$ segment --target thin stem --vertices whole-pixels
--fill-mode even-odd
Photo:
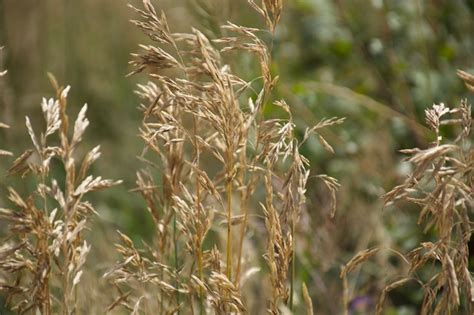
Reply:
[[[295,263],[296,255],[296,249],[295,226],[296,228],[295,215],[293,211],[292,218],[291,234],[292,236],[292,252],[291,269],[290,290],[290,309],[293,314],[294,306],[293,299],[294,295],[294,291],[295,273],[296,268],[295,267],[296,261]]]
[[[227,202],[227,242],[226,251],[227,255],[226,274],[229,281],[232,281],[232,227],[231,229],[232,224],[231,219],[232,221],[232,208],[231,210],[232,202],[232,180],[230,176],[232,174],[228,171],[227,176],[228,176],[226,184]],[[229,149],[229,157],[233,156]],[[232,170],[232,167],[229,169]],[[232,165],[232,163],[229,164]]]
[[[46,278],[45,287],[46,298],[46,302],[43,305],[42,314],[48,315],[51,314],[51,304],[50,295],[49,284],[49,280],[50,279]],[[43,196],[43,209],[46,215],[50,215],[49,214],[47,203],[47,197],[45,192],[44,191],[42,198]],[[46,176],[44,172],[42,172],[41,175],[41,182],[44,187],[46,183]],[[48,251],[48,244],[47,240],[46,240],[41,248],[43,248],[43,253],[47,253]],[[43,164],[43,160],[44,160],[42,155],[40,152],[41,160],[41,164]],[[48,256],[48,264],[50,264],[50,259]]]
[[[177,230],[177,221],[176,214],[175,212],[173,219],[173,232],[174,252],[175,270],[177,274],[176,276],[175,285],[175,286],[178,291],[176,292],[176,296],[177,314],[179,315],[180,313],[179,309],[180,301],[179,285],[178,268],[179,267],[178,260],[178,251]]]
[[[230,177],[230,173],[229,171],[226,185],[227,197],[227,248],[226,246],[227,254],[227,263],[226,274],[229,280],[231,280],[232,274],[232,227],[231,229],[232,221],[231,223],[232,217],[232,181]],[[230,157],[232,153],[229,153]],[[232,168],[229,169],[232,171]]]
[[[237,266],[236,269],[235,282],[236,286],[240,281],[241,265],[243,246],[243,243],[247,225],[248,223],[248,208],[244,206],[244,217],[243,221],[241,225],[240,235],[239,242]]]
[[[202,247],[202,243],[201,243],[198,249],[198,275],[200,280],[203,281],[203,275],[202,252],[201,254]],[[202,315],[204,310],[204,302],[203,297],[204,299],[204,293],[202,288],[200,285],[199,292],[200,311],[200,315]]]
[[[67,244],[63,241],[62,250],[64,257],[64,262],[62,270],[61,269],[63,284],[63,314],[68,315],[69,313],[69,305],[68,301],[69,289],[69,281],[67,271],[67,266],[69,265],[69,261]]]
[[[73,150],[72,150],[66,133],[63,134],[64,137],[63,146],[65,149],[65,155],[64,166],[66,173],[65,186],[66,190],[65,192],[68,200],[72,198],[74,187],[75,177],[74,170],[70,171],[72,170],[67,166],[73,164],[71,163]],[[70,310],[68,297],[70,293],[70,284],[68,274],[68,270],[70,263],[69,251],[70,247],[68,244],[66,239],[64,239],[62,245],[62,249],[64,257],[63,268],[62,272],[63,280],[63,291],[64,289],[63,300],[64,306],[63,313],[66,315],[70,315]],[[64,223],[67,231],[72,220],[71,213],[74,206],[70,208],[67,202],[64,211],[65,218]]]
[[[240,197],[240,208],[243,213],[244,218],[241,225],[238,252],[238,257],[236,270],[235,281],[234,283],[238,286],[240,281],[241,265],[242,258],[243,244],[245,234],[248,221],[248,207],[246,206],[247,194],[246,190],[242,190]],[[247,164],[246,157],[246,151],[244,147],[241,151],[240,158],[239,185],[244,185],[244,176],[245,168]],[[248,132],[246,136],[248,137]]]
[[[160,288],[159,291],[160,292],[159,299],[160,297],[159,310],[160,310],[159,314],[162,314],[164,309],[164,302],[163,298],[164,294],[163,289]],[[160,276],[161,279],[164,279],[164,269],[161,269]]]
[[[198,229],[197,233],[198,241],[197,255],[198,273],[199,279],[203,282],[203,271],[202,254],[203,232],[200,223],[197,227]],[[199,174],[200,173],[196,172],[195,182],[196,188],[196,204],[197,214],[200,221],[203,216],[202,214],[201,203],[201,189],[199,179]],[[199,145],[197,137],[197,125],[196,116],[193,115],[193,126],[195,153],[195,159],[196,167],[198,167],[200,155]],[[203,302],[204,293],[202,288],[200,285],[199,290],[200,315],[202,315],[204,310],[204,300]]]
[[[45,297],[45,301],[41,303],[41,314],[44,315],[51,315],[51,296],[49,286],[49,276],[48,276],[45,281],[43,289],[44,291]],[[48,241],[43,238],[42,238],[38,241],[39,243],[39,247],[42,248],[41,252],[46,254],[48,247]],[[48,260],[48,264],[50,263]],[[49,261],[49,256],[48,259]]]

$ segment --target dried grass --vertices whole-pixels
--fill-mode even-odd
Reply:
[[[29,118],[25,119],[27,129],[33,145],[32,149],[28,149],[15,160],[8,173],[11,177],[17,175],[25,177],[31,174],[36,182],[36,188],[23,197],[14,188],[10,187],[8,197],[13,206],[0,209],[0,219],[8,224],[8,234],[4,240],[0,253],[0,268],[9,275],[0,282],[0,289],[7,293],[7,303],[11,309],[21,314],[28,312],[46,314],[60,313],[69,314],[74,313],[78,304],[77,291],[83,272],[83,267],[91,247],[83,236],[91,216],[95,211],[94,206],[83,198],[89,193],[111,187],[120,183],[88,175],[89,168],[100,156],[99,146],[92,149],[78,164],[76,150],[89,123],[85,116],[88,105],[83,106],[72,128],[70,128],[66,110],[69,87],[59,87],[54,78],[50,77],[56,92],[56,98],[42,100],[41,107],[46,125],[42,133],[37,134],[33,128]],[[53,177],[51,170],[53,160],[58,162],[64,170],[65,178],[60,181]]]
[[[137,87],[142,115],[139,136],[145,145],[139,158],[143,166],[136,176],[136,186],[132,191],[141,195],[155,228],[152,242],[138,245],[128,236],[118,230],[117,261],[103,276],[118,294],[104,293],[111,301],[104,312],[128,312],[135,314],[288,314],[304,310],[308,314],[315,314],[311,293],[304,282],[296,277],[296,249],[298,224],[306,203],[306,185],[310,178],[321,180],[328,190],[332,217],[336,210],[337,179],[324,174],[311,175],[309,160],[299,152],[301,147],[313,134],[325,150],[334,154],[334,149],[320,133],[322,129],[343,123],[343,118],[322,119],[298,138],[292,107],[283,100],[275,99],[278,77],[272,73],[272,39],[282,16],[283,0],[248,1],[249,6],[262,20],[265,29],[242,26],[228,21],[214,37],[194,28],[186,33],[174,33],[164,13],[155,9],[150,0],[142,0],[143,7],[130,6],[139,18],[131,22],[147,35],[152,42],[140,46],[140,52],[132,55],[130,76],[146,72],[150,81]],[[0,221],[8,224],[8,233],[0,248],[0,289],[6,293],[8,307],[16,313],[75,314],[81,311],[78,291],[91,245],[84,237],[96,208],[84,198],[89,194],[121,183],[90,175],[92,165],[100,156],[100,146],[95,147],[82,157],[78,149],[89,123],[85,104],[71,124],[67,108],[68,87],[62,87],[50,76],[57,97],[40,102],[45,124],[40,134],[27,116],[25,122],[32,145],[16,158],[8,171],[8,176],[31,177],[35,184],[28,194],[19,194],[20,189],[8,188],[9,207],[0,208]],[[425,111],[426,125],[433,131],[434,141],[428,148],[403,150],[413,170],[406,180],[382,196],[385,205],[413,205],[419,210],[418,223],[423,231],[434,235],[433,240],[420,243],[406,255],[391,249],[408,267],[407,272],[390,279],[381,291],[374,312],[382,314],[392,292],[411,282],[418,283],[423,293],[421,314],[454,314],[462,309],[470,314],[474,312],[474,286],[468,263],[472,226],[474,153],[471,132],[471,107],[464,99],[456,109],[440,103]],[[360,252],[341,268],[343,311],[348,315],[351,296],[349,275],[381,252],[381,247],[373,247]],[[335,89],[330,84],[314,83],[313,88],[345,96],[354,95],[369,108],[381,108],[385,116],[400,115],[384,105],[348,90]],[[249,78],[232,61],[243,56],[252,58],[259,68],[258,78]],[[469,90],[474,91],[474,76],[459,70],[458,74]],[[457,132],[453,140],[444,139],[444,125]],[[405,120],[421,134],[424,129],[406,116]],[[64,178],[54,176],[56,167],[64,173]],[[278,108],[277,113],[264,111],[270,106]],[[258,290],[261,300],[256,301],[253,294]],[[12,155],[1,149],[0,155]],[[0,128],[9,128],[1,122]]]
[[[382,290],[376,308],[376,314],[382,314],[385,300],[391,290],[404,286],[407,282],[414,281],[419,283],[424,293],[421,314],[452,314],[463,310],[470,314],[474,311],[473,281],[469,268],[469,250],[468,243],[471,239],[472,225],[470,218],[473,206],[474,184],[473,186],[474,151],[472,147],[471,128],[472,123],[471,106],[463,99],[457,108],[450,108],[443,104],[435,104],[425,111],[426,124],[435,133],[435,140],[429,148],[423,149],[416,148],[400,151],[411,156],[406,159],[413,166],[413,170],[403,183],[395,187],[383,196],[384,205],[398,204],[402,201],[417,206],[419,210],[418,223],[425,233],[429,232],[435,236],[434,241],[422,243],[405,255],[400,255],[409,265],[408,274],[390,283]],[[358,253],[343,269],[341,273],[344,282],[347,282],[347,274],[360,264],[367,260],[377,252],[377,248]],[[457,136],[451,141],[443,138],[441,128],[448,125],[457,130]],[[472,76],[460,70],[457,75],[465,82],[467,87],[471,90]],[[346,303],[350,298],[346,297]]]
[[[189,33],[173,33],[164,13],[156,10],[149,1],[143,1],[143,9],[132,7],[142,19],[133,22],[149,36],[155,45],[140,45],[142,52],[133,55],[133,74],[147,71],[152,81],[140,86],[137,93],[142,99],[143,122],[139,133],[146,145],[141,157],[149,168],[139,171],[136,191],[141,193],[156,226],[155,242],[143,254],[150,258],[140,260],[149,262],[140,266],[133,257],[139,255],[133,244],[125,240],[118,248],[124,259],[107,275],[122,293],[109,309],[121,305],[129,309],[134,305],[145,313],[170,313],[175,311],[186,314],[214,312],[218,314],[260,312],[264,309],[249,310],[245,302],[252,299],[250,294],[242,290],[242,276],[259,266],[258,261],[249,261],[245,254],[245,242],[251,242],[250,236],[255,234],[267,238],[267,247],[259,249],[269,267],[265,273],[259,271],[260,291],[268,286],[266,309],[268,313],[279,314],[282,307],[293,309],[295,289],[295,232],[300,213],[305,201],[306,183],[310,174],[307,159],[299,153],[299,147],[312,134],[316,133],[323,147],[332,152],[332,148],[318,132],[323,128],[342,123],[343,119],[325,119],[307,130],[303,140],[298,142],[290,106],[283,100],[272,100],[271,92],[278,79],[271,74],[271,48],[257,35],[265,30],[241,26],[229,22],[221,28],[228,35],[212,40],[195,28]],[[247,81],[242,73],[234,72],[227,60],[227,52],[254,55],[260,67],[261,77]],[[270,32],[274,32],[281,15],[282,1],[249,2],[250,6],[262,17]],[[288,118],[266,117],[263,112],[270,103],[282,109]],[[157,266],[165,266],[171,272],[153,271],[157,282],[165,283],[170,292],[145,278]],[[337,180],[325,175],[318,176],[330,189],[334,203]],[[263,217],[266,230],[251,230],[251,218]],[[262,82],[260,92],[254,92],[257,80]],[[153,298],[158,300],[157,305],[151,306]],[[160,170],[161,178],[154,176]]]

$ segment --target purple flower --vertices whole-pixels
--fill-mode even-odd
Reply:
[[[349,304],[349,313],[352,314],[357,314],[361,312],[366,312],[370,310],[373,307],[374,303],[373,298],[369,296],[365,295],[361,296],[358,296],[352,299]]]

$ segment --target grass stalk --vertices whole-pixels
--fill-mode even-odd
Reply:
[[[177,314],[179,315],[180,313],[179,309],[180,305],[180,295],[179,288],[180,284],[179,275],[179,268],[178,253],[178,249],[177,228],[177,219],[176,214],[174,214],[173,219],[173,233],[174,253],[174,265],[176,274],[175,285],[175,287],[179,290],[177,291],[176,292],[176,300]]]
[[[296,261],[296,235],[295,231],[296,227],[296,221],[295,214],[293,211],[292,216],[291,230],[292,240],[292,249],[291,268],[290,289],[290,301],[289,301],[291,313],[292,312],[294,311],[294,289],[295,283]]]
[[[227,277],[230,281],[232,278],[232,230],[231,225],[232,227],[232,182],[230,178],[228,178],[226,183],[227,205],[227,236],[226,255],[227,259],[226,272]]]

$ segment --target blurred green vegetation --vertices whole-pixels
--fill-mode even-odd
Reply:
[[[310,201],[299,228],[298,269],[308,285],[317,314],[339,314],[341,309],[341,285],[338,269],[359,250],[375,245],[388,246],[404,253],[429,236],[421,233],[416,224],[416,210],[408,208],[383,208],[379,198],[382,193],[402,180],[409,170],[397,150],[412,147],[426,147],[433,136],[424,126],[424,109],[433,103],[444,102],[452,108],[463,98],[473,99],[456,76],[456,68],[474,73],[474,5],[472,0],[294,0],[285,2],[284,16],[273,43],[274,72],[281,76],[276,98],[283,97],[294,109],[297,123],[303,129],[324,117],[346,116],[346,123],[324,134],[335,148],[335,156],[328,155],[315,139],[307,142],[302,152],[311,160],[315,174],[324,172],[341,180],[342,188],[338,195],[338,211],[335,219],[330,219],[329,194],[320,182],[310,181],[308,192]],[[85,136],[84,150],[98,144],[102,145],[103,156],[95,167],[105,177],[125,180],[123,185],[101,194],[97,200],[101,215],[98,225],[103,237],[118,227],[138,239],[150,237],[153,227],[141,199],[129,190],[134,188],[135,172],[142,166],[135,157],[141,153],[142,144],[137,135],[140,122],[139,102],[133,91],[136,83],[147,81],[145,76],[127,77],[130,54],[148,40],[128,21],[135,16],[126,6],[127,1],[67,0],[0,0],[0,42],[5,48],[3,68],[9,69],[8,75],[2,79],[0,94],[0,119],[13,127],[1,133],[2,147],[19,154],[29,143],[23,122],[25,114],[39,122],[41,96],[52,96],[46,72],[53,72],[61,83],[72,85],[70,106],[75,114],[84,102],[88,102],[91,125]],[[229,20],[248,26],[261,26],[260,18],[244,5],[246,1],[200,0],[160,0],[159,5],[165,10],[174,31],[200,26],[210,38],[220,35],[219,25]],[[350,283],[351,295],[371,297],[383,287],[384,281],[400,267],[399,259],[386,253],[367,265]],[[390,299],[393,306],[386,314],[415,314],[422,297],[414,286],[392,292]],[[251,79],[254,65],[248,59],[232,61]],[[0,171],[4,172],[7,167],[3,162]],[[2,176],[1,189],[6,187]]]

